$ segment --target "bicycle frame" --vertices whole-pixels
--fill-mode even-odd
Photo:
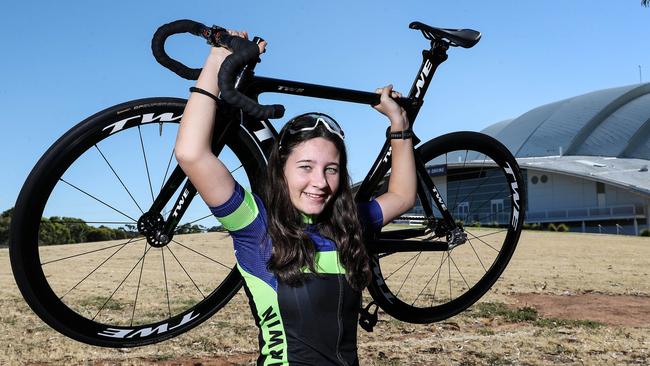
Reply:
[[[253,72],[255,65],[248,65],[239,76],[237,87],[243,93],[256,101],[262,93],[274,93],[287,94],[373,105],[379,103],[379,95],[375,93],[286,80],[255,76]],[[412,128],[422,105],[426,92],[437,69],[447,58],[448,43],[444,41],[432,41],[430,49],[422,52],[423,60],[407,97],[398,99],[398,103],[405,108]],[[268,156],[273,143],[279,134],[268,121],[259,121],[231,108],[221,108],[217,119],[221,124],[225,120],[226,124],[219,127],[221,133],[215,134],[212,145],[213,151],[217,157],[225,143],[226,137],[233,127],[238,125],[247,130],[255,139],[264,156]],[[371,240],[374,244],[369,246],[374,253],[404,251],[442,251],[450,249],[447,241],[405,241],[404,239],[424,235],[424,229],[407,229],[392,232],[378,240]],[[427,216],[432,218],[433,214],[426,192],[430,192],[435,205],[442,214],[446,229],[453,230],[457,228],[456,224],[440,194],[426,171],[424,164],[414,148],[418,185],[417,192]],[[357,191],[356,200],[360,202],[369,200],[373,195],[390,168],[391,154],[390,140],[386,140],[370,170]],[[166,242],[173,234],[174,229],[193,198],[196,194],[196,190],[188,179],[179,196],[160,236],[162,242]],[[159,212],[178,187],[185,173],[177,166],[151,208],[151,212]],[[391,245],[391,239],[401,239],[398,247]],[[415,137],[414,146],[419,141]]]

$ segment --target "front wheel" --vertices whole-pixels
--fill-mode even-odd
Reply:
[[[426,176],[418,178],[420,187],[426,187],[422,179],[431,179],[437,190],[420,189],[417,205],[399,220],[385,227],[380,236],[385,239],[381,249],[369,247],[372,256],[373,278],[369,287],[370,293],[381,308],[395,318],[412,323],[428,323],[445,319],[457,314],[471,306],[490,289],[505,269],[517,245],[523,224],[526,198],[524,180],[516,160],[503,144],[489,136],[473,132],[455,132],[430,140],[416,150],[425,166]],[[453,244],[452,230],[442,217],[441,210],[432,203],[433,195],[440,195],[461,234],[468,238],[459,244]],[[409,244],[413,249],[405,249]]]
[[[231,240],[224,233],[198,234],[216,230],[218,224],[200,197],[185,197],[181,192],[186,176],[176,166],[173,150],[179,124],[186,101],[174,98],[151,98],[129,102],[109,108],[79,123],[52,145],[35,166],[22,188],[13,213],[10,242],[11,265],[18,287],[29,305],[39,317],[56,330],[76,340],[94,345],[112,347],[132,347],[158,342],[175,336],[201,323],[226,304],[243,283],[235,266]],[[251,137],[241,129],[234,129],[219,157],[241,185],[257,191],[265,160]],[[176,197],[193,200],[176,228],[174,235],[167,245],[156,245],[142,235],[139,224],[155,225],[175,212]],[[159,213],[149,209],[167,181],[173,181],[171,199]]]

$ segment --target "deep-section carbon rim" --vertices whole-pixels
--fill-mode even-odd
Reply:
[[[523,225],[525,205],[525,183],[515,160],[504,146],[490,137],[474,132],[458,132],[445,135],[428,142],[417,149],[429,175],[440,193],[456,223],[463,227],[468,239],[465,243],[449,250],[394,252],[385,251],[372,257],[373,277],[369,289],[375,300],[383,310],[400,320],[416,323],[426,323],[443,320],[457,314],[470,306],[485,294],[497,280],[507,265],[515,249]],[[445,230],[441,230],[440,211],[434,206],[433,210],[436,221],[429,223],[424,235],[410,240],[436,241],[446,243],[448,238]],[[384,230],[411,228],[420,230],[427,225],[426,221],[417,220],[425,215],[425,211],[415,209],[405,215],[401,225],[388,225]],[[419,198],[417,207],[422,204]]]
[[[201,323],[228,302],[241,286],[241,277],[235,268],[231,239],[223,233],[182,235],[190,231],[219,225],[199,196],[194,197],[171,242],[163,247],[152,247],[143,236],[134,232],[138,219],[146,213],[176,164],[173,154],[173,144],[186,100],[171,98],[152,98],[125,103],[102,111],[78,124],[51,146],[27,178],[17,201],[12,222],[10,245],[11,264],[19,288],[32,309],[48,324],[65,335],[89,344],[112,347],[128,347],[155,343],[179,334]],[[243,186],[256,189],[264,160],[254,143],[243,131],[235,131],[220,156]],[[180,193],[180,187],[160,214],[166,219]],[[69,243],[80,237],[87,239],[82,243]],[[78,218],[86,221],[84,225],[68,218]]]

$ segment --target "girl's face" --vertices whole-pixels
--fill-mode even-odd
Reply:
[[[312,215],[320,214],[331,198],[338,190],[340,178],[339,166],[340,158],[338,148],[330,141],[320,136],[303,142],[295,146],[292,152],[288,157],[284,167],[284,173],[288,188],[291,201],[295,208],[305,214]]]

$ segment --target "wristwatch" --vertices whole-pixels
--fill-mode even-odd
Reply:
[[[412,130],[408,129],[400,131],[394,132],[390,132],[390,126],[387,130],[386,134],[386,138],[389,139],[408,139],[414,136]]]

